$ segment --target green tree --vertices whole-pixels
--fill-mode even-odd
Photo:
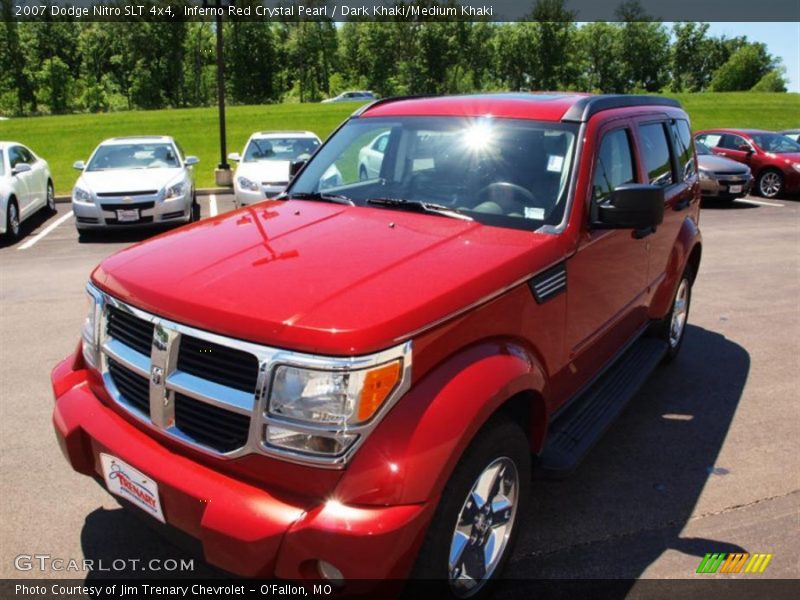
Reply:
[[[719,66],[714,63],[713,43],[707,36],[709,25],[705,23],[685,22],[687,23],[676,23],[673,27],[674,41],[672,45],[670,55],[671,89],[678,92],[684,91],[695,92],[703,91],[708,85],[714,70]]]
[[[531,14],[537,25],[534,45],[536,58],[533,80],[534,87],[544,90],[563,89],[573,87],[577,84],[578,71],[575,56],[577,26],[574,22],[575,13],[565,9],[565,0],[538,0]]]
[[[38,91],[39,99],[42,103],[47,105],[52,113],[62,113],[67,111],[70,106],[70,84],[72,77],[69,66],[56,56],[44,60],[42,67],[37,74]]]
[[[626,91],[658,91],[668,82],[669,34],[661,22],[649,21],[650,17],[646,14],[637,0],[625,0],[616,11],[618,19],[622,22],[620,52]]]
[[[767,51],[764,43],[748,43],[734,52],[725,64],[724,64],[715,72],[711,82],[711,88],[715,91],[742,91],[751,89],[766,75],[776,67],[776,60]]]
[[[577,54],[582,73],[579,83],[579,88],[587,91],[601,93],[617,93],[625,91],[626,86],[623,74],[623,68],[621,36],[621,28],[615,24],[604,22],[593,22],[585,24],[578,30],[576,44],[578,49]]]
[[[774,69],[762,77],[757,84],[752,87],[750,91],[761,92],[786,92],[787,90],[783,68],[777,68],[779,69]]]

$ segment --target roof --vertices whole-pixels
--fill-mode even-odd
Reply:
[[[404,98],[392,98],[379,100],[356,111],[353,116],[376,117],[413,116],[488,116],[556,121],[584,122],[593,115],[604,110],[638,106],[658,106],[680,108],[680,104],[675,100],[656,96],[634,95],[594,95],[578,93],[555,92],[551,93],[507,93],[454,96]]]
[[[151,136],[132,136],[116,137],[104,140],[101,144],[102,145],[122,144],[134,142],[146,143],[147,142],[172,142],[173,138],[169,136],[160,136],[155,135]]]
[[[319,138],[316,134],[310,131],[292,130],[274,130],[272,131],[268,131],[254,132],[251,137],[265,138],[268,137],[282,137],[289,136],[302,137]]]

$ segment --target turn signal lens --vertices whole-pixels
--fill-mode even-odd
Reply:
[[[366,421],[374,415],[395,387],[400,378],[400,361],[396,361],[369,371],[366,375],[360,396],[358,415],[358,421]]]

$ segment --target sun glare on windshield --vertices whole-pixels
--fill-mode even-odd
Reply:
[[[474,122],[465,129],[463,136],[463,142],[467,148],[474,152],[478,152],[483,151],[491,147],[494,142],[494,129],[491,120],[487,118]]]

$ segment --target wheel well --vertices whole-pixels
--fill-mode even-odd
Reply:
[[[547,428],[547,415],[544,400],[540,394],[533,390],[527,390],[516,394],[508,399],[497,409],[497,413],[503,413],[516,423],[521,425],[529,442],[532,454],[538,454],[542,448]]]
[[[692,267],[692,285],[698,274],[701,259],[702,249],[701,244],[698,243],[694,246],[688,259],[687,264]]]
[[[11,204],[12,203],[16,205],[19,209],[19,206],[15,194],[14,196],[13,194],[9,196],[7,204]]]

